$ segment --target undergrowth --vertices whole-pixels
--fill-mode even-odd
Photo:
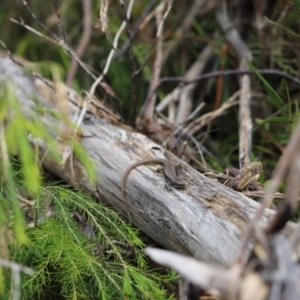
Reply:
[[[89,197],[66,186],[50,184],[44,180],[35,149],[29,144],[27,137],[31,133],[55,146],[55,140],[47,133],[38,119],[47,112],[36,109],[31,118],[24,118],[11,86],[7,81],[0,84],[0,132],[1,148],[0,171],[0,248],[1,258],[12,265],[2,270],[4,262],[0,261],[0,299],[18,299],[21,292],[21,299],[125,299],[169,299],[163,286],[171,284],[176,278],[173,272],[165,274],[149,268],[142,250],[144,245],[138,235],[139,231],[125,223],[115,211],[99,204]],[[71,140],[75,155],[80,158],[88,172],[92,183],[94,176],[91,163],[76,140]],[[61,162],[61,157],[53,145],[50,151],[57,160]],[[31,268],[30,274],[24,274],[20,265]],[[52,116],[58,120],[63,117],[58,115]]]
[[[35,272],[32,276],[24,275],[22,283],[22,299],[54,299],[56,295],[61,295],[62,299],[124,299],[124,295],[130,295],[130,299],[166,299],[166,293],[161,287],[162,283],[167,284],[176,278],[173,273],[163,276],[148,268],[142,250],[143,244],[137,235],[138,231],[122,221],[116,212],[108,208],[101,206],[82,194],[67,187],[57,186],[49,186],[41,189],[41,193],[36,197],[35,204],[33,209],[37,219],[31,223],[33,227],[26,230],[26,234],[29,240],[27,244],[14,243],[11,247],[13,260],[32,268]],[[74,217],[74,212],[84,216],[84,220],[76,221]],[[5,292],[9,292],[9,283]],[[7,293],[3,299],[7,299]],[[53,207],[49,208],[51,202]],[[47,217],[47,213],[52,215]]]

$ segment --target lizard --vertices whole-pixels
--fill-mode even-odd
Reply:
[[[185,188],[186,183],[182,181],[178,176],[178,172],[177,171],[178,167],[179,166],[172,163],[165,159],[159,158],[152,158],[148,159],[145,159],[132,164],[127,169],[124,174],[122,179],[121,190],[122,199],[125,204],[127,208],[128,214],[128,218],[130,219],[129,215],[129,211],[127,203],[125,196],[125,186],[130,172],[135,168],[142,165],[153,164],[157,164],[162,165],[163,169],[164,176],[166,181],[166,187],[169,191],[171,186],[175,187],[173,188],[181,189]]]
[[[236,176],[230,179],[226,182],[224,184],[235,190],[239,191],[243,191],[247,186],[248,184],[253,183],[256,190],[257,189],[261,189],[257,184],[256,182],[260,175],[263,169],[262,167],[262,163],[260,162],[254,162],[242,168]],[[232,168],[228,168],[227,167],[226,172],[231,172],[236,173],[236,171]]]
[[[233,168],[228,168],[225,170],[227,174],[217,174],[217,175],[213,172],[206,172],[204,175],[208,176],[212,178],[215,178],[223,182],[223,184],[237,191],[243,191],[250,184],[256,190],[261,190],[261,187],[257,184],[256,180],[258,179],[260,174],[262,171],[262,163],[260,162],[254,162],[244,167],[240,170]],[[230,173],[235,177],[230,177],[229,174]]]

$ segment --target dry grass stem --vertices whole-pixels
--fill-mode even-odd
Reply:
[[[252,128],[253,128],[251,116],[251,83],[249,75],[244,75],[241,77],[240,84],[241,90],[239,108],[239,152],[240,170],[251,163],[250,156],[252,145]],[[219,24],[226,35],[226,39],[231,43],[238,55],[240,59],[240,70],[248,70],[249,68],[247,62],[252,59],[252,55],[248,47],[244,42],[240,36],[239,32],[235,29],[231,23],[227,14],[227,11],[224,7],[218,6],[216,10],[216,18]]]

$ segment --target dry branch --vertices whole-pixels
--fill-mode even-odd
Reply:
[[[243,75],[240,80],[240,88],[241,92],[240,96],[239,113],[239,151],[240,169],[250,164],[251,161],[250,156],[252,144],[252,130],[253,126],[251,116],[251,83],[249,75]],[[247,62],[252,60],[252,55],[250,50],[244,42],[241,37],[238,31],[232,25],[230,21],[225,8],[220,6],[218,6],[216,10],[216,18],[219,24],[226,35],[226,39],[230,42],[233,47],[238,55],[240,60],[240,70],[248,70],[249,68]]]
[[[186,179],[188,187],[184,190],[175,190],[167,191],[162,175],[154,172],[152,166],[142,166],[130,174],[125,191],[132,222],[156,241],[168,249],[185,254],[191,255],[205,262],[211,262],[222,265],[229,265],[234,259],[243,234],[250,219],[258,209],[259,204],[243,195],[204,176],[186,164],[186,169],[180,171],[180,176]],[[81,126],[82,137],[80,141],[95,166],[97,182],[95,186],[91,184],[86,171],[80,162],[74,157],[63,165],[56,162],[50,155],[48,151],[48,145],[43,141],[31,136],[30,141],[38,147],[43,166],[74,186],[83,190],[89,194],[96,195],[104,202],[120,210],[127,216],[126,207],[122,200],[120,188],[123,175],[128,166],[137,161],[146,158],[153,157],[153,147],[161,148],[141,134],[131,132],[118,125],[109,124],[107,118],[100,118],[92,107],[88,104]],[[0,54],[0,81],[8,79],[15,85],[15,92],[25,116],[29,118],[35,113],[34,107],[37,103],[31,99],[38,99],[41,104],[55,111],[57,101],[55,91],[39,79],[35,78],[25,73],[20,66],[15,64],[6,56]],[[80,109],[82,101],[72,90],[65,88],[68,93],[69,119],[73,120],[74,116]],[[53,133],[53,127],[59,127],[58,121],[52,119],[50,114],[46,113],[40,116],[40,122]],[[62,155],[68,147],[67,142],[56,136]],[[182,163],[169,152],[163,153],[170,161]],[[291,233],[295,230],[295,225],[289,223],[286,232]],[[273,212],[267,209],[265,213],[266,218],[272,216]],[[162,150],[156,150],[156,157],[163,155]],[[265,216],[261,222],[266,223]],[[62,130],[66,130],[62,124]]]

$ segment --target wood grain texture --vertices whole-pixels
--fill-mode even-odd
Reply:
[[[187,164],[185,169],[179,171],[179,176],[187,181],[187,186],[185,190],[179,190],[172,188],[171,192],[166,189],[163,175],[156,172],[157,166],[141,166],[131,172],[126,185],[125,193],[131,217],[133,223],[156,241],[168,249],[193,256],[207,262],[223,265],[229,265],[233,260],[248,222],[255,212],[259,204],[243,195],[211,179],[205,177]],[[90,183],[86,170],[75,157],[72,164],[69,160],[63,166],[55,161],[47,151],[48,147],[43,141],[29,135],[30,141],[38,147],[43,166],[77,188],[81,189],[91,195],[97,195],[101,201],[112,206],[121,211],[127,216],[126,207],[121,197],[121,183],[124,172],[131,164],[142,159],[163,156],[175,163],[186,164],[168,152],[162,150],[152,150],[153,147],[161,148],[144,136],[125,129],[118,125],[110,124],[107,120],[96,115],[93,109],[89,107],[81,126],[83,136],[80,141],[95,166],[97,182],[95,186]],[[23,72],[21,68],[3,55],[0,58],[0,81],[8,77],[14,85],[15,92],[25,114],[28,118],[32,117],[34,104],[32,94],[43,106],[56,110],[57,106],[54,92],[39,80]],[[57,121],[52,119],[50,114],[45,114],[39,119],[53,135],[58,134],[56,130],[64,130],[65,123],[57,124]],[[67,111],[71,120],[78,109],[74,104],[79,103],[79,97],[70,92]],[[294,231],[296,225],[289,223],[286,230],[289,234]],[[266,210],[263,222],[275,213],[270,210]],[[58,140],[58,145],[63,150],[67,144]]]

